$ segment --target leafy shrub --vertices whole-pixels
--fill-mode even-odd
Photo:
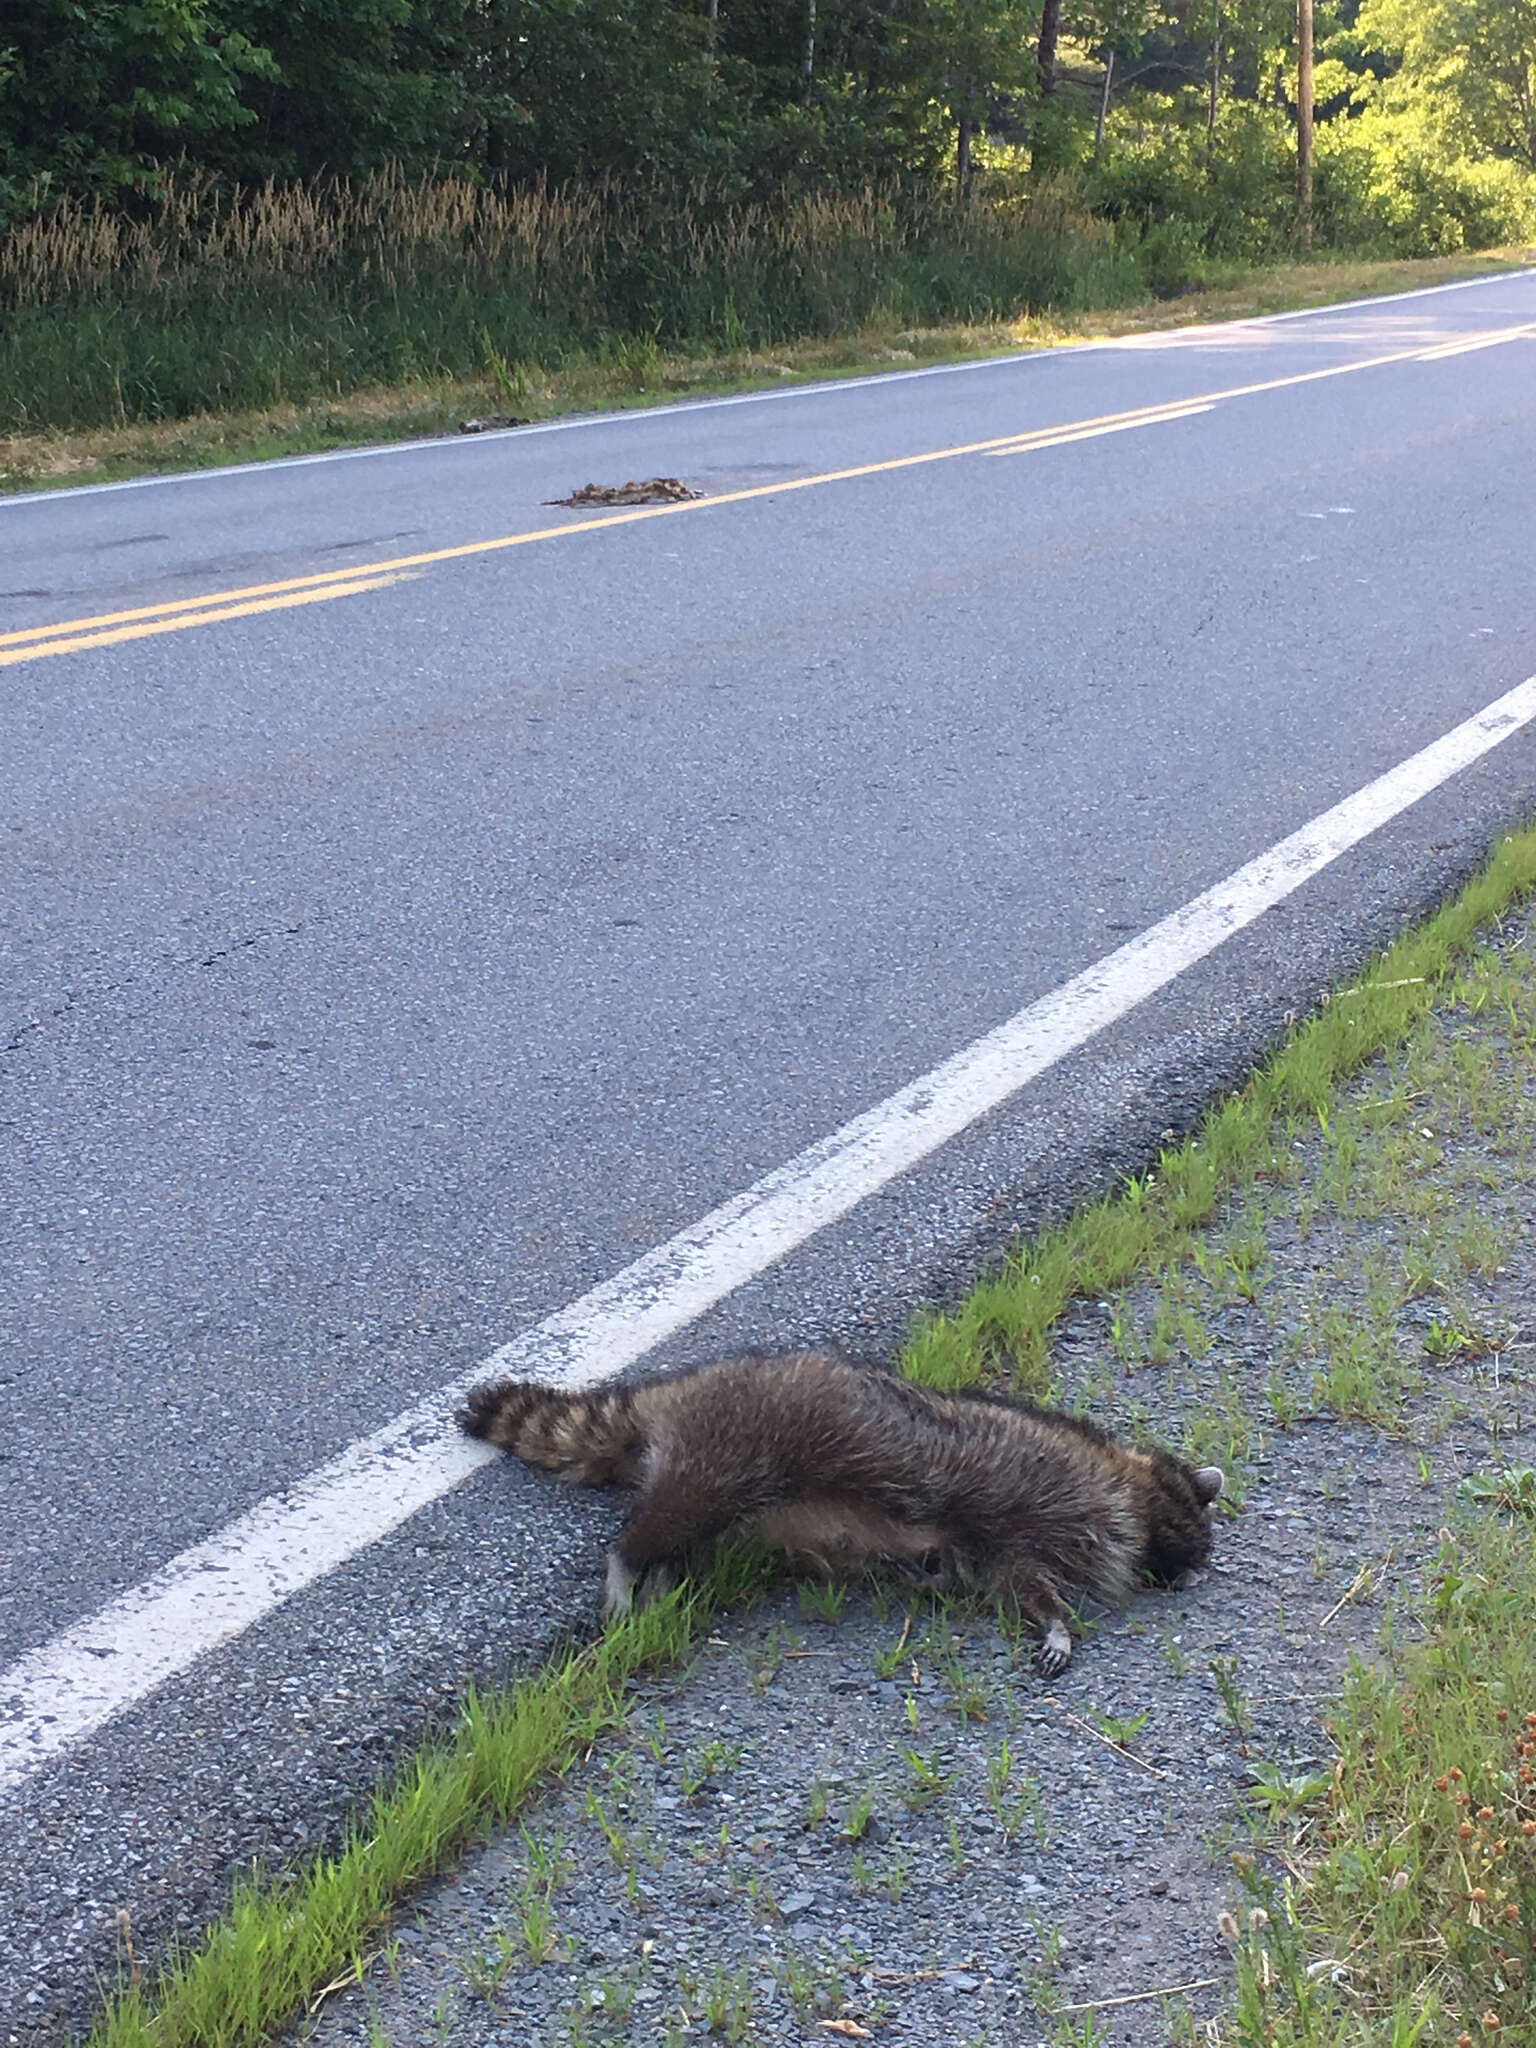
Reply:
[[[1206,260],[1272,261],[1293,246],[1296,215],[1295,146],[1292,125],[1283,111],[1236,102],[1224,109],[1211,139],[1189,103],[1148,97],[1112,116],[1100,162],[1086,173],[1085,191],[1095,210],[1116,223],[1122,242],[1135,254],[1150,288],[1163,295],[1199,283]],[[1422,257],[1493,246],[1536,234],[1536,175],[1512,160],[1463,158],[1422,119],[1370,109],[1352,118],[1319,123],[1316,133],[1313,240],[1318,248]]]
[[[1318,131],[1316,200],[1319,234],[1330,243],[1351,247],[1378,246],[1401,255],[1426,256],[1501,245],[1536,233],[1536,176],[1511,160],[1489,159],[1476,162],[1457,157],[1423,121],[1371,110],[1352,120],[1323,125]]]
[[[1180,289],[1198,280],[1202,258],[1260,261],[1273,256],[1286,246],[1294,226],[1294,159],[1288,126],[1275,111],[1237,102],[1222,110],[1213,139],[1187,107],[1166,99],[1155,103],[1157,118],[1147,118],[1148,100],[1118,112],[1109,123],[1100,163],[1089,171],[1085,189],[1095,209],[1118,222],[1122,239],[1140,247],[1144,269],[1154,290]]]

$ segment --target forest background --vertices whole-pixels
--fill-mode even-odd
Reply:
[[[1318,7],[1313,203],[1298,222],[1296,8],[1285,0],[8,0],[0,27],[0,432],[127,423],[487,370],[513,395],[543,366],[661,349],[741,349],[885,322],[987,321],[1190,291],[1230,266],[1268,263],[1306,243],[1336,253],[1429,256],[1536,235],[1536,0],[1341,0]]]

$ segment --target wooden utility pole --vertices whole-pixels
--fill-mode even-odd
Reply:
[[[1310,248],[1312,235],[1314,69],[1313,0],[1297,0],[1298,37],[1297,177],[1298,192],[1297,235],[1302,248]]]

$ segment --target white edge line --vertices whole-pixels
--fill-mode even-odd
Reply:
[[[0,1793],[13,1788],[108,1721],[444,1496],[499,1453],[461,1437],[451,1421],[453,1408],[481,1379],[511,1374],[575,1388],[612,1377],[946,1142],[1209,954],[1373,832],[1536,718],[1535,675],[1130,941],[487,1358],[290,1488],[272,1496],[144,1581],[0,1673]]]
[[[467,448],[497,442],[728,407],[805,398],[911,380],[966,373],[1019,363],[1071,360],[1102,351],[1124,351],[1130,343],[1171,342],[1182,337],[1214,334],[1392,304],[1416,298],[1536,276],[1536,266],[1324,305],[1150,332],[1144,337],[1108,337],[1081,343],[1062,343],[906,370],[858,374],[711,398],[678,398],[659,405],[572,416],[474,435],[442,434],[369,446],[320,451],[303,455],[0,496],[0,509],[159,486],[203,483],[254,473],[270,473],[305,466],[416,453],[424,449]]]

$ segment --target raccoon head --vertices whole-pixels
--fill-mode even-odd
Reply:
[[[1201,1568],[1208,1562],[1211,1548],[1210,1506],[1224,1489],[1224,1474],[1220,1466],[1193,1468],[1163,1452],[1148,1453],[1144,1505],[1144,1545],[1141,1563],[1145,1572],[1156,1581],[1170,1584],[1184,1572]]]

